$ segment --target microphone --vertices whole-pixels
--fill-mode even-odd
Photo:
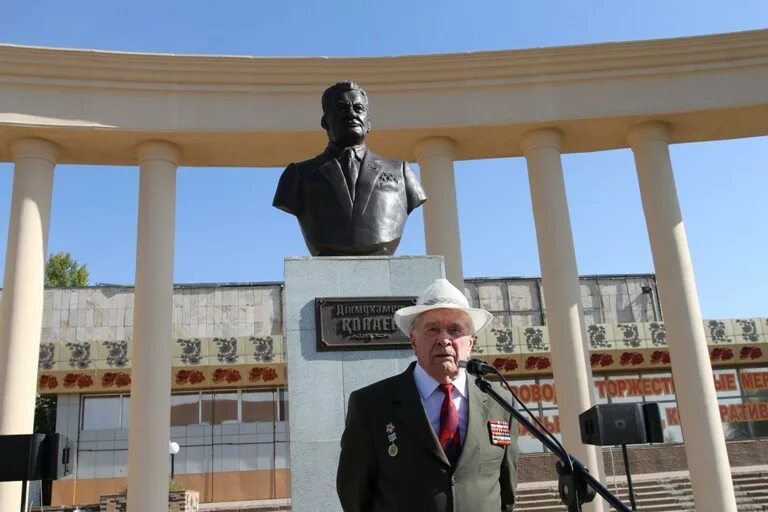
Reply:
[[[471,359],[464,361],[459,361],[459,367],[465,369],[469,373],[476,376],[481,376],[490,373],[496,373],[497,371],[495,367],[481,360],[477,359]]]

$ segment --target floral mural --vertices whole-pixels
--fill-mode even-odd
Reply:
[[[549,346],[543,342],[544,333],[543,329],[534,327],[526,327],[523,332],[528,350],[533,351],[544,351],[549,350]]]
[[[545,356],[531,356],[526,358],[525,363],[525,370],[545,370],[551,367],[551,363],[549,357]]]
[[[729,361],[733,359],[734,355],[733,350],[729,348],[724,348],[718,347],[713,349],[712,349],[710,353],[710,357],[711,361]]]
[[[669,365],[671,362],[670,355],[668,350],[654,350],[651,356],[651,364],[660,364]]]
[[[129,374],[125,372],[107,372],[102,375],[101,380],[101,386],[106,388],[113,387],[125,387],[131,385],[131,379]]]
[[[122,340],[118,341],[104,341],[103,345],[107,352],[106,362],[110,367],[123,368],[127,366],[129,360],[128,357],[128,348],[126,340]]]
[[[752,342],[757,342],[759,338],[757,331],[756,321],[749,319],[746,320],[742,319],[735,320],[735,324],[741,328],[740,336],[743,341]]]
[[[225,338],[217,338],[212,339],[218,347],[217,360],[221,363],[233,364],[238,362],[237,345],[237,341],[235,337]]]
[[[649,324],[649,329],[651,337],[651,341],[654,346],[668,346],[665,325],[661,322],[653,322]]]
[[[181,361],[186,365],[199,365],[203,359],[201,347],[201,341],[199,338],[187,339],[180,338],[175,341],[181,346]]]
[[[620,357],[619,362],[621,366],[635,366],[643,364],[645,360],[643,354],[640,352],[623,352]]]
[[[604,326],[595,324],[587,325],[587,332],[589,339],[591,347],[596,348],[601,348],[608,347],[609,343],[607,337],[606,330]]]
[[[270,382],[275,380],[279,377],[275,368],[269,367],[255,367],[250,370],[248,378],[249,382],[253,383],[261,381],[264,382]]]
[[[273,339],[271,336],[263,337],[257,337],[253,336],[249,338],[254,348],[253,356],[255,361],[260,362],[270,362],[274,360],[273,343]]]
[[[717,343],[731,343],[733,342],[732,338],[728,337],[726,333],[726,327],[724,322],[719,320],[711,320],[707,322],[707,327],[710,333],[712,340]]]
[[[69,365],[71,368],[86,369],[90,367],[92,363],[91,355],[91,346],[89,342],[76,343],[74,342],[67,342],[65,345],[70,351]]]
[[[205,373],[200,370],[179,370],[176,374],[175,381],[176,385],[182,386],[183,385],[194,385],[199,384],[205,382],[206,378]]]
[[[229,384],[238,382],[242,380],[241,372],[237,369],[231,368],[217,368],[213,373],[212,379],[214,383],[218,384],[223,383],[227,383]]]
[[[51,342],[40,344],[39,353],[39,369],[44,370],[53,370],[55,363],[55,344]]]
[[[635,324],[626,324],[620,323],[615,326],[621,335],[621,341],[625,347],[630,347],[635,348],[640,347],[641,344],[638,326]]]
[[[609,353],[594,352],[590,356],[590,363],[591,367],[596,368],[604,368],[613,365],[614,361],[613,356]]]
[[[493,366],[500,371],[511,372],[517,369],[518,365],[517,361],[513,358],[502,358],[495,358],[492,363]]]
[[[55,390],[58,386],[58,378],[54,375],[48,375],[44,374],[40,376],[38,382],[38,388],[41,390]]]
[[[496,348],[499,352],[506,353],[511,353],[515,351],[515,343],[513,333],[515,332],[510,328],[506,328],[500,329],[494,328],[490,330],[493,333],[496,340]]]
[[[762,358],[763,354],[762,349],[756,346],[745,346],[740,349],[739,358],[741,360],[757,360]]]
[[[82,373],[67,373],[64,378],[63,385],[64,387],[69,389],[73,388],[84,389],[88,388],[93,387],[94,383],[92,376],[88,374]]]

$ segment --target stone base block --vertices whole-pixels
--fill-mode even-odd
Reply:
[[[289,404],[292,511],[297,512],[336,512],[341,510],[335,490],[335,478],[348,397],[356,389],[403,371],[414,358],[412,349],[371,351],[318,352],[316,348],[314,298],[321,297],[417,296],[435,279],[444,277],[443,258],[434,256],[420,257],[370,257],[287,258],[285,262],[285,317]]]

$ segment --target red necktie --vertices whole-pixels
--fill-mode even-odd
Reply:
[[[455,466],[460,453],[461,443],[459,429],[459,423],[458,412],[453,402],[451,395],[453,388],[453,384],[440,384],[438,388],[446,395],[441,408],[440,419],[439,442],[452,466]]]

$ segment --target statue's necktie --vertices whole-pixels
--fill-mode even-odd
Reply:
[[[359,167],[355,152],[352,148],[346,148],[340,158],[341,165],[352,200],[354,201],[355,197],[355,190],[359,172]]]
[[[451,395],[453,388],[453,384],[440,384],[438,387],[445,395],[441,409],[440,418],[439,442],[451,465],[455,466],[458,460],[461,448],[461,443],[459,429],[459,421],[458,412],[453,402]]]

